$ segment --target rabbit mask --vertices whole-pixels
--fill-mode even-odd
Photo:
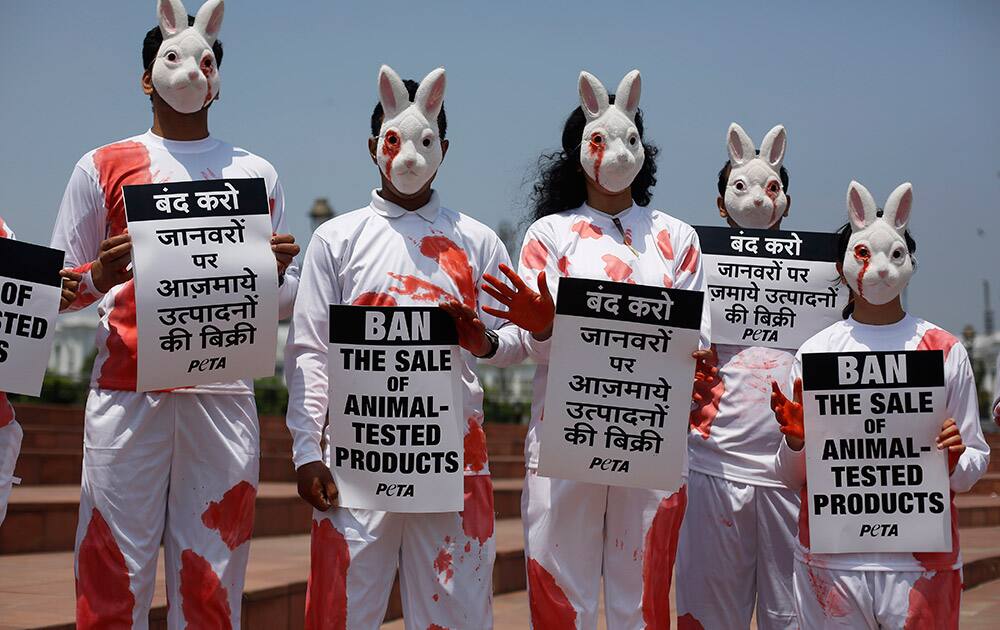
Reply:
[[[419,192],[434,175],[443,159],[443,155],[437,120],[442,107],[446,81],[444,68],[438,68],[430,72],[420,83],[412,103],[409,98],[407,88],[397,74],[386,64],[380,68],[378,79],[379,97],[384,113],[377,143],[376,154],[379,167],[385,176],[401,194],[410,195]]]
[[[871,304],[878,305],[889,303],[904,290],[914,270],[913,262],[904,236],[912,204],[912,187],[910,183],[905,183],[896,188],[888,198],[883,213],[879,216],[875,201],[867,189],[853,180],[847,190],[847,203],[852,232],[842,264],[843,275],[852,290]]]
[[[580,147],[580,161],[587,175],[604,189],[614,193],[621,192],[630,186],[644,163],[644,149],[635,121],[641,90],[641,78],[638,70],[633,70],[624,77],[618,87],[613,106],[604,85],[595,77],[586,71],[581,72],[579,79],[579,89],[582,108],[586,121]]]
[[[160,30],[164,38],[153,64],[151,72],[153,85],[159,95],[175,111],[185,114],[195,113],[208,105],[219,94],[220,80],[216,59],[212,47],[216,40],[223,20],[224,0],[208,0],[199,10],[192,26],[188,26],[188,14],[180,0],[157,0],[157,10]]]
[[[783,216],[789,204],[779,176],[786,145],[786,133],[783,126],[777,125],[769,131],[762,142],[760,154],[756,154],[752,140],[738,124],[732,122],[726,135],[731,167],[724,199],[726,212],[740,227],[762,229],[772,228]]]

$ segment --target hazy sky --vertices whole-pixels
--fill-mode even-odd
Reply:
[[[730,121],[738,121],[758,143],[770,126],[781,122],[788,128],[791,213],[787,228],[832,230],[845,220],[845,187],[853,177],[870,188],[880,205],[899,182],[912,181],[915,194],[912,229],[918,243],[919,269],[910,288],[910,310],[957,332],[968,322],[982,329],[982,280],[998,278],[1000,144],[998,60],[1000,56],[1000,4],[993,2],[744,2],[722,3],[505,1],[501,2],[362,2],[230,0],[223,28],[222,100],[211,108],[212,133],[269,158],[282,176],[293,233],[304,243],[310,234],[306,214],[314,198],[325,195],[339,212],[362,206],[379,179],[365,148],[379,65],[387,62],[405,77],[419,78],[440,64],[449,71],[446,99],[451,147],[436,184],[445,204],[495,226],[503,219],[525,219],[526,181],[540,152],[558,146],[563,119],[577,103],[576,78],[581,68],[592,71],[612,90],[632,67],[642,70],[647,137],[660,146],[659,177],[653,204],[692,224],[717,224],[715,176],[726,156],[723,137]],[[141,36],[155,23],[155,0],[49,1],[3,0],[0,36],[0,212],[24,240],[47,243],[64,185],[75,161],[91,148],[144,131],[150,125],[150,107],[139,88]],[[197,0],[187,0],[189,13],[197,11]]]

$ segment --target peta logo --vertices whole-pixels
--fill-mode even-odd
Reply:
[[[376,495],[395,497],[414,497],[414,484],[394,484],[378,483],[375,492]]]

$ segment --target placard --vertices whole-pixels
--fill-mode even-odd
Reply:
[[[842,311],[848,300],[847,287],[840,283],[836,265],[839,261],[836,235],[816,232],[761,230],[697,226],[700,241],[712,320],[712,342],[721,344],[796,349],[817,332],[842,319]]]
[[[687,436],[695,363],[691,354],[698,349],[704,296],[701,292],[565,277],[559,283],[541,435],[538,475],[613,485],[676,491],[680,486],[687,454]]]
[[[35,396],[39,396],[52,348],[61,295],[61,279],[59,275],[64,263],[64,251],[0,237],[0,391]]]
[[[267,193],[263,178],[176,182],[122,187],[132,242],[138,341],[137,391],[149,391],[273,375],[276,355],[278,299],[277,268],[270,241],[272,230]]]
[[[936,440],[946,416],[943,352],[931,351],[867,352],[806,354],[802,356],[806,462],[811,550],[817,553],[873,552],[951,552],[950,490],[946,451],[936,448]]]
[[[329,340],[329,424],[327,436],[329,465],[339,490],[340,506],[395,512],[449,512],[464,510],[463,401],[461,383],[462,360],[453,319],[440,308],[398,307],[376,307],[331,305]]]

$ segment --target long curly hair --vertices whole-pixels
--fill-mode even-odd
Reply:
[[[542,154],[539,159],[530,198],[533,220],[582,206],[587,199],[586,178],[579,156],[586,119],[581,107],[577,106],[571,113],[564,124],[561,150]],[[635,117],[635,122],[645,153],[644,163],[631,185],[631,197],[637,205],[646,206],[651,202],[651,189],[656,183],[656,158],[659,151],[657,147],[643,138],[644,129],[642,110],[637,110]],[[614,103],[614,95],[610,95],[610,103]]]

